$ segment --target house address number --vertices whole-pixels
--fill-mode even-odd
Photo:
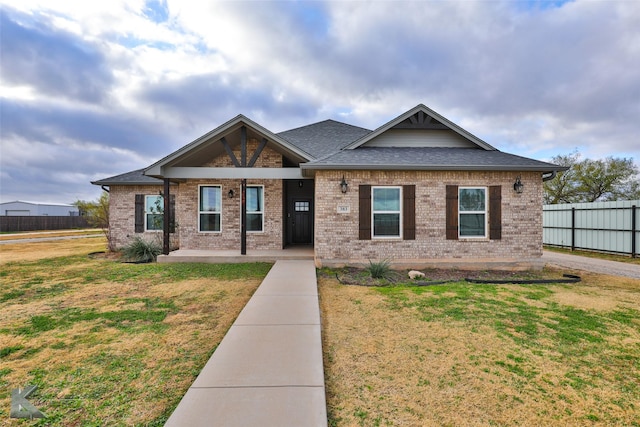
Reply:
[[[338,205],[337,208],[337,213],[342,214],[346,214],[350,213],[350,206],[348,205]]]

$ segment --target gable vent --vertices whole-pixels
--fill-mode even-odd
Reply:
[[[417,113],[411,116],[393,127],[395,129],[428,129],[445,130],[449,128],[443,124],[427,114],[423,111],[418,111]]]

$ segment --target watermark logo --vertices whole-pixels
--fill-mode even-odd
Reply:
[[[12,395],[10,417],[13,418],[26,418],[30,419],[37,418],[44,418],[47,416],[39,410],[33,405],[27,401],[27,397],[37,389],[37,386],[31,385],[32,386],[27,386],[23,389],[12,389]]]

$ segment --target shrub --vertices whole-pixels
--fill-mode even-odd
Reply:
[[[370,274],[372,278],[376,279],[380,279],[385,278],[388,274],[390,270],[390,263],[388,260],[384,260],[377,262],[373,262],[369,259],[369,265],[366,269]]]
[[[155,261],[157,256],[163,251],[159,243],[147,241],[137,236],[131,243],[123,248],[123,253],[126,259],[130,261],[143,262],[148,262]]]

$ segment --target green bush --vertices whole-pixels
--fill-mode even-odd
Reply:
[[[369,266],[365,269],[368,271],[372,278],[376,279],[380,279],[385,278],[388,274],[390,270],[390,263],[388,260],[384,260],[377,262],[373,262],[369,259]]]
[[[155,261],[158,255],[161,254],[162,250],[161,246],[155,242],[145,240],[140,237],[136,236],[131,243],[123,248],[123,253],[126,259],[130,261],[141,262],[148,262]]]

